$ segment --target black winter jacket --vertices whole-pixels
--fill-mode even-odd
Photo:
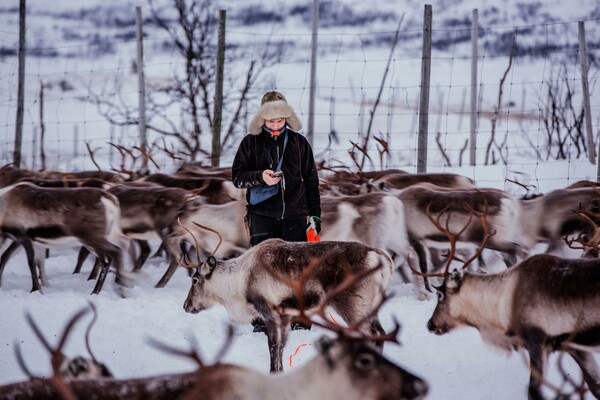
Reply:
[[[243,138],[233,162],[232,169],[232,181],[237,188],[243,188],[247,189],[265,184],[261,174],[266,168],[275,171],[283,148],[285,134],[289,136],[281,169],[284,174],[279,184],[279,190],[278,194],[256,205],[247,204],[250,213],[272,217],[279,219],[292,219],[304,217],[308,215],[321,217],[319,187],[319,181],[311,147],[306,138],[288,127],[279,137],[272,138],[270,134],[263,129],[259,135],[249,134]],[[248,200],[250,195],[249,190],[246,195]]]

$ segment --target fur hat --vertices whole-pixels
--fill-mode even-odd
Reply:
[[[265,121],[280,118],[285,118],[289,128],[296,132],[302,130],[302,125],[300,120],[295,113],[293,109],[288,103],[284,95],[276,91],[268,91],[263,96],[261,102],[261,107],[251,120],[248,129],[251,134],[256,135],[260,134]]]

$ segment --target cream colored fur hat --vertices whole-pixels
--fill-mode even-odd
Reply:
[[[248,129],[251,134],[256,135],[260,134],[265,121],[280,118],[285,118],[290,129],[297,132],[303,128],[300,120],[295,113],[293,109],[288,103],[284,95],[276,91],[268,91],[263,96],[261,102],[261,107],[251,120]]]

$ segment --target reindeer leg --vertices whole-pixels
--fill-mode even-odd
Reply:
[[[270,357],[270,373],[276,373],[283,372],[283,350],[290,328],[291,316],[277,314],[262,296],[248,292],[247,298],[248,302],[254,307],[258,314],[265,322],[267,339]]]
[[[101,290],[107,275],[110,264],[110,261],[106,260],[100,260],[105,257],[104,256],[98,255],[97,260],[100,262],[101,266],[100,273],[96,281],[96,284],[92,292],[92,294],[99,294]]]
[[[338,313],[349,326],[353,326],[366,317],[372,310],[362,302],[360,300],[357,296],[350,296],[342,294],[330,302],[330,306]],[[366,336],[383,335],[386,333],[376,315],[363,323],[357,328]],[[378,341],[374,344],[381,350],[383,350],[383,342]]]
[[[155,288],[160,288],[165,287],[177,269],[178,268],[178,264],[177,260],[183,256],[185,247],[184,243],[180,243],[179,246],[168,239],[162,243],[165,243],[165,247],[169,256],[170,260],[169,266],[167,270],[163,276],[155,286]],[[190,273],[192,272],[190,269]]]
[[[279,373],[283,372],[283,351],[290,328],[291,317],[287,316],[280,316],[277,314],[266,316],[264,316],[267,329],[267,336],[270,358],[270,373]]]
[[[45,269],[45,262],[48,249],[44,249],[38,246],[34,246],[34,257],[37,270],[40,271],[38,275],[42,286],[49,286],[49,283]]]
[[[178,267],[177,259],[171,256],[171,260],[167,270],[156,285],[155,284],[155,288],[160,288],[165,287],[177,269]]]
[[[503,261],[507,267],[508,268],[512,267],[513,266],[517,263],[517,250],[516,245],[515,247],[508,250],[503,251],[502,253],[502,257]]]
[[[73,272],[73,274],[80,273],[83,264],[90,252],[86,247],[82,246],[79,251],[77,260],[75,268]]]
[[[102,265],[101,261],[99,257],[96,257],[95,261],[89,276],[87,280],[95,280],[97,279],[102,267]]]
[[[539,329],[530,328],[528,329],[523,329],[522,333],[526,344],[525,346],[529,353],[530,359],[530,377],[528,393],[530,400],[544,400],[541,390],[543,382],[544,371],[547,358],[547,352],[543,345],[544,335]]]
[[[410,238],[411,245],[417,254],[419,261],[419,268],[422,273],[428,273],[427,262],[427,258],[424,247],[417,239]],[[423,281],[425,286],[425,288],[428,292],[432,292],[431,288],[428,281],[427,277],[423,277]]]
[[[32,242],[29,238],[20,238],[19,241],[24,248],[26,252],[29,266],[32,279],[32,288],[31,292],[38,291],[42,292],[38,277],[36,268],[35,263],[35,253]]]
[[[589,389],[594,396],[598,399],[600,399],[600,371],[597,363],[594,357],[591,353],[579,350],[569,349],[568,352],[578,364],[582,371],[583,377],[588,386]]]
[[[139,257],[135,260],[133,270],[135,271],[139,271],[144,263],[147,259],[150,253],[150,248],[147,241],[145,240],[136,240],[136,241],[140,247],[140,253]]]
[[[165,253],[166,252],[164,242],[160,244],[160,245],[153,255],[152,254],[152,258],[155,258],[163,256]]]
[[[1,288],[3,269],[4,271],[5,266],[12,255],[19,247],[20,243],[16,241],[12,241],[12,242],[9,246],[4,252],[0,258],[0,286]]]

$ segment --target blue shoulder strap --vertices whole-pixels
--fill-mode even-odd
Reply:
[[[284,155],[285,153],[285,149],[287,145],[288,139],[288,135],[286,131],[284,134],[284,143],[282,151],[282,154],[276,168],[276,171],[280,171],[281,169],[282,164]]]

